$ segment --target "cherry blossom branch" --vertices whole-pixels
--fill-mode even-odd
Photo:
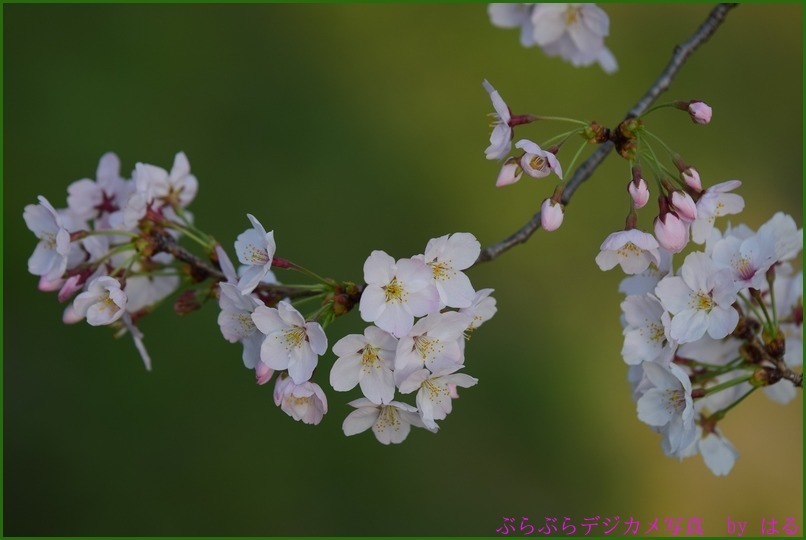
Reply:
[[[711,37],[722,23],[728,12],[739,4],[722,3],[716,6],[697,30],[688,40],[676,46],[669,62],[661,74],[644,95],[626,115],[625,120],[637,117],[645,113],[652,104],[671,84],[673,79],[694,51]],[[517,245],[526,242],[541,225],[541,214],[539,210],[524,226],[505,239],[482,250],[475,264],[490,261]],[[562,205],[568,205],[573,194],[582,183],[589,179],[615,145],[609,140],[599,148],[584,162],[576,170],[564,189],[561,201]]]

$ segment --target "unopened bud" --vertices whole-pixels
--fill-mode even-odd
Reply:
[[[261,361],[259,361],[255,368],[256,381],[258,385],[262,385],[267,383],[271,378],[274,372],[274,370]]]
[[[670,211],[662,214],[655,218],[654,225],[655,236],[661,247],[672,253],[678,253],[688,244],[688,225],[680,219],[675,212]]]
[[[541,225],[544,230],[549,231],[553,231],[559,228],[563,221],[564,215],[563,204],[554,201],[550,198],[546,198],[541,205]]]
[[[639,176],[637,178],[634,174],[633,180],[628,183],[628,191],[633,201],[634,209],[640,209],[646,205],[650,196],[650,192],[647,184],[645,180]]]
[[[504,163],[498,175],[495,186],[500,187],[512,184],[518,181],[521,177],[523,172],[516,158],[510,157]]]
[[[694,100],[689,103],[688,110],[690,116],[693,122],[703,125],[707,124],[711,121],[712,113],[712,108],[703,102]]]
[[[670,202],[675,209],[680,218],[688,222],[694,222],[697,218],[697,211],[696,204],[691,197],[691,196],[681,190],[676,190],[671,193]]]

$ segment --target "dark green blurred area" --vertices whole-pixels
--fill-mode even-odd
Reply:
[[[346,438],[340,426],[358,392],[338,394],[327,386],[331,352],[322,359],[316,378],[328,395],[331,410],[317,428],[295,423],[272,404],[272,385],[259,388],[240,362],[240,348],[221,339],[214,304],[178,320],[167,304],[141,324],[156,368],[146,373],[129,339],[113,340],[109,329],[63,325],[55,295],[40,293],[25,264],[37,242],[21,221],[23,207],[41,195],[63,208],[69,182],[94,176],[98,158],[106,151],[118,152],[126,176],[138,160],[170,168],[175,152],[185,150],[201,187],[192,209],[198,225],[218,238],[231,254],[234,237],[248,227],[247,211],[275,231],[279,255],[338,279],[361,280],[363,260],[375,248],[401,258],[421,252],[429,238],[457,231],[472,231],[485,246],[507,236],[528,220],[555,183],[528,179],[502,190],[494,187],[498,164],[484,160],[491,103],[480,82],[487,77],[515,112],[568,116],[614,125],[665,67],[673,48],[701,24],[712,5],[604,5],[611,18],[610,45],[621,71],[609,77],[596,67],[580,69],[519,46],[517,31],[492,28],[483,5],[4,5],[5,168],[4,533],[17,535],[493,535],[506,515],[542,524],[545,517],[632,516],[643,522],[669,517],[702,517],[706,536],[724,534],[725,516],[748,521],[757,535],[761,517],[802,519],[802,395],[784,407],[758,393],[731,412],[721,427],[742,454],[728,478],[714,478],[698,456],[679,463],[663,456],[658,436],[637,420],[620,354],[618,272],[602,273],[593,262],[603,237],[624,225],[627,163],[613,155],[576,195],[560,231],[539,232],[527,244],[469,272],[475,288],[495,287],[499,314],[476,333],[467,348],[466,371],[481,381],[463,393],[437,436],[415,429],[404,444],[385,448],[369,433]],[[664,99],[703,99],[715,109],[711,126],[695,126],[681,111],[658,111],[647,123],[702,173],[705,185],[740,178],[747,211],[734,220],[756,228],[779,209],[802,221],[802,6],[742,4],[684,68]],[[330,344],[364,326],[356,312],[328,328]],[[542,141],[567,126],[548,124],[519,127],[518,135]],[[640,213],[642,224],[651,223],[653,204]]]

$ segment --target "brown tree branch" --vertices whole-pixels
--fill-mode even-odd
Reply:
[[[644,113],[661,94],[668,89],[673,79],[693,52],[711,37],[724,20],[728,12],[738,4],[723,4],[714,7],[704,22],[688,40],[675,47],[672,57],[662,73],[644,95],[627,114],[625,119],[637,117]],[[539,210],[524,226],[505,239],[482,250],[475,264],[492,260],[518,244],[525,243],[541,225],[541,214]],[[594,172],[613,148],[613,142],[606,142],[577,168],[563,191],[562,204],[568,205],[574,193],[580,185],[590,178]]]

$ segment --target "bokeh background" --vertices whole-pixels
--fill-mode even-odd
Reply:
[[[467,370],[480,384],[464,392],[438,436],[416,429],[402,446],[384,447],[369,432],[347,439],[340,426],[358,393],[328,393],[330,412],[317,428],[294,422],[272,404],[271,385],[259,388],[240,362],[240,348],[221,339],[214,304],[179,320],[168,305],[141,323],[156,368],[146,374],[129,339],[114,340],[107,328],[61,324],[62,309],[53,295],[40,293],[25,264],[36,243],[22,222],[22,208],[41,194],[63,207],[69,182],[94,175],[98,159],[106,150],[118,152],[126,175],[138,160],[170,168],[175,152],[185,150],[201,188],[192,209],[199,224],[229,248],[252,212],[276,234],[279,254],[337,279],[361,280],[363,260],[375,248],[403,258],[422,251],[429,237],[469,230],[488,246],[528,221],[555,183],[528,179],[504,190],[493,187],[498,165],[484,159],[491,105],[480,81],[489,79],[516,112],[571,116],[614,125],[665,67],[673,48],[701,24],[712,5],[606,5],[613,35],[606,41],[622,67],[610,77],[596,67],[580,69],[519,46],[517,31],[491,27],[484,5],[5,5],[4,10],[4,336],[4,534],[8,535],[494,535],[504,515],[542,523],[545,517],[633,516],[645,526],[656,517],[702,517],[706,535],[722,534],[726,517],[744,520],[757,535],[761,518],[793,518],[802,527],[802,395],[785,407],[754,394],[723,421],[723,431],[742,454],[729,477],[714,478],[698,456],[679,463],[663,456],[657,435],[637,420],[620,354],[618,272],[601,273],[593,261],[603,237],[623,225],[627,163],[612,155],[575,197],[559,232],[536,234],[529,243],[469,272],[476,288],[495,287],[499,314],[476,333],[467,350]],[[802,7],[798,5],[742,5],[682,70],[666,98],[707,100],[716,112],[711,126],[695,126],[681,111],[659,111],[649,124],[700,171],[707,185],[738,177],[748,206],[740,220],[755,228],[779,210],[802,216]],[[330,343],[363,327],[356,312],[329,327]],[[519,135],[540,141],[566,126],[547,124],[519,128]],[[328,352],[315,379],[325,386],[333,355]]]

